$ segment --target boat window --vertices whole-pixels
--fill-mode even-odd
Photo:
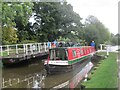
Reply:
[[[55,50],[50,50],[50,59],[53,60],[67,60],[67,51],[63,49],[53,49]]]
[[[73,57],[76,57],[76,51],[74,50],[72,51]]]

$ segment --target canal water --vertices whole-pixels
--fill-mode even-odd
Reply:
[[[73,71],[63,73],[51,74],[52,75],[47,74],[45,69],[44,68],[44,60],[46,59],[40,58],[39,59],[35,59],[29,62],[23,62],[19,64],[13,65],[15,66],[3,67],[2,70],[2,87],[5,88],[51,88],[49,89],[56,88],[61,88],[65,87],[67,88],[71,87],[75,88],[78,84],[80,80],[81,78],[82,80],[81,72],[80,72],[85,65],[87,65],[90,61],[90,59],[88,59],[80,63],[79,64]]]

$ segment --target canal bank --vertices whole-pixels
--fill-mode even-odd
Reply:
[[[88,77],[89,77],[89,80],[85,82],[82,82],[82,85],[84,85],[86,89],[87,88],[114,88],[112,89],[116,88],[114,89],[118,88],[118,65],[116,59],[117,61],[117,53],[110,53],[110,56],[109,54],[108,58],[100,60],[98,64],[96,64],[96,65],[91,72]],[[105,55],[105,53],[100,53],[103,55]]]

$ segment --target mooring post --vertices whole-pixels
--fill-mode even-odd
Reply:
[[[18,54],[18,45],[16,43],[16,54]]]
[[[7,55],[9,55],[9,45],[7,45]]]
[[[3,55],[2,46],[0,46],[1,54],[2,57]]]
[[[84,81],[87,81],[88,74],[86,72]]]
[[[107,56],[109,56],[109,46],[108,45],[106,46]]]

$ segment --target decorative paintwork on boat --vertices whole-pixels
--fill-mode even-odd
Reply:
[[[88,58],[88,57],[92,57],[94,54],[96,52],[94,47],[90,46],[84,46],[82,47],[62,47],[49,49],[49,52],[48,59],[44,61],[45,68],[48,72],[55,71],[67,71],[64,69],[68,69],[73,67],[71,66],[82,61]],[[62,70],[63,69],[65,70]]]

